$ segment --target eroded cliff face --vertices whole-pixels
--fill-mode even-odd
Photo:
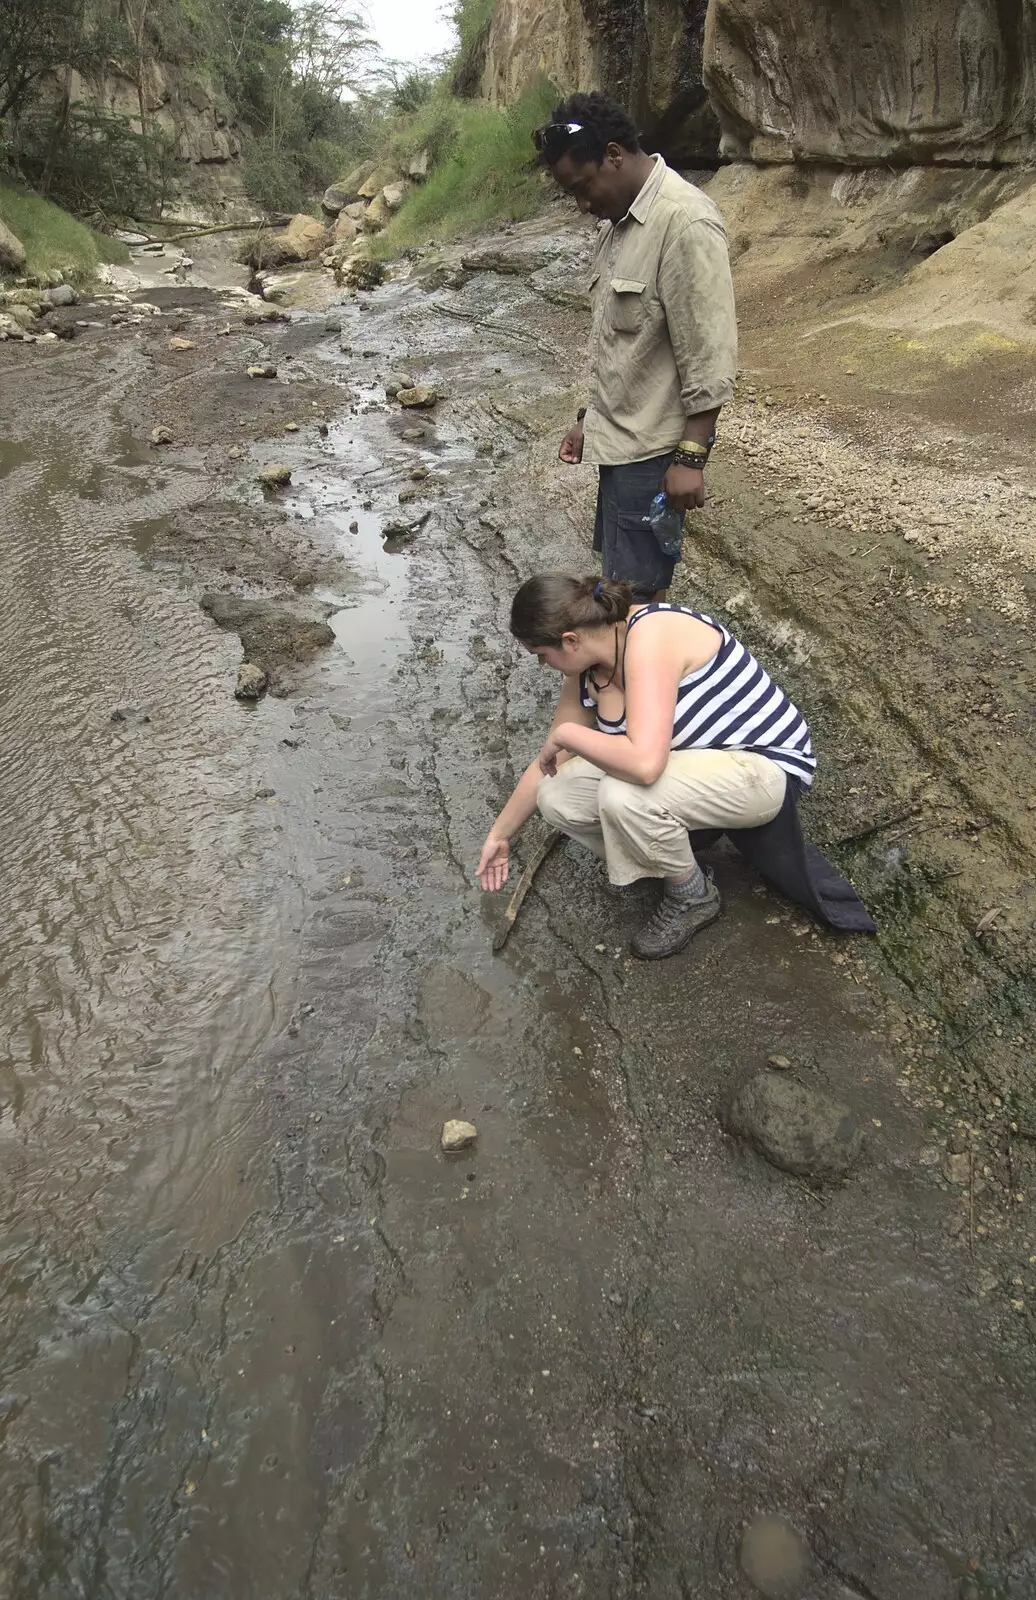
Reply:
[[[72,103],[85,105],[119,117],[139,132],[143,113],[149,131],[157,129],[168,137],[184,165],[176,180],[174,200],[217,210],[243,199],[241,145],[234,126],[233,109],[203,72],[188,72],[151,61],[146,64],[140,83],[115,61],[109,60],[103,73],[87,78],[72,72],[67,88]],[[51,89],[56,97],[66,86],[55,83]]]
[[[671,161],[689,165],[715,160],[719,146],[719,126],[711,110],[703,80],[703,53],[707,0],[581,0],[498,0],[489,32],[483,90],[495,102],[511,103],[536,77],[546,76],[562,93],[597,88],[628,104],[650,148],[663,148]]]
[[[1031,0],[809,0],[710,0],[705,41],[705,80],[723,128],[723,154],[760,161],[836,162],[842,164],[991,164],[1024,162],[1036,152],[1036,82],[1036,9]]]
[[[495,100],[510,101],[540,73],[563,90],[600,88],[629,104],[648,142],[679,164],[707,161],[716,155],[762,162],[818,162],[856,165],[1011,164],[1029,161],[1036,155],[1036,6],[1029,0],[707,0],[498,0],[489,35],[483,91]]]

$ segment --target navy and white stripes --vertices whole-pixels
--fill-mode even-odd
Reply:
[[[627,632],[647,615],[661,610],[682,612],[716,629],[722,641],[712,660],[679,682],[671,746],[672,750],[699,748],[742,750],[764,755],[809,787],[817,770],[809,729],[800,711],[775,684],[747,648],[711,617],[670,602],[657,602],[638,611],[630,621]],[[625,718],[613,723],[597,714],[599,731],[611,734],[625,734]],[[590,697],[584,675],[581,685],[582,705],[596,710],[596,702]]]

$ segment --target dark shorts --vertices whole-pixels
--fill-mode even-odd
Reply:
[[[601,555],[603,576],[631,582],[636,600],[648,600],[656,591],[670,586],[677,561],[663,553],[649,525],[643,521],[674,457],[672,452],[640,462],[599,468],[599,485],[593,547]]]

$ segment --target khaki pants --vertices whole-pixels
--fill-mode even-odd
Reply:
[[[575,757],[561,765],[556,776],[542,779],[537,790],[538,809],[550,825],[585,844],[606,862],[610,882],[621,887],[645,877],[676,878],[688,876],[695,864],[687,830],[715,828],[748,828],[768,823],[778,814],[784,801],[787,779],[784,770],[764,756],[746,752],[702,749],[673,752],[660,779],[647,787],[607,775],[583,758]]]

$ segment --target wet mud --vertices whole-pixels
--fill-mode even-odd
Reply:
[[[540,738],[556,687],[506,636],[514,584],[536,568],[585,564],[587,482],[543,467],[576,367],[577,316],[560,291],[581,247],[565,234],[547,254],[546,288],[477,271],[460,291],[397,283],[343,306],[341,335],[304,313],[284,327],[245,328],[218,303],[190,307],[192,352],[167,352],[168,327],[98,332],[55,350],[1,349],[5,636],[0,721],[5,758],[3,915],[0,1587],[15,1600],[181,1597],[628,1597],[799,1595],[805,1600],[1016,1600],[1036,1590],[1035,1482],[1025,1296],[983,1259],[975,1208],[947,1189],[911,1084],[909,1000],[861,944],[833,942],[750,877],[732,854],[714,855],[727,915],[673,963],[633,964],[625,944],[647,891],[613,892],[571,845],[551,856],[501,957],[490,946],[504,902],[481,896],[471,874],[487,825]],[[846,1099],[868,1131],[866,1156],[846,1187],[819,1193],[724,1136],[718,1115],[737,1076],[778,1054],[801,1080]],[[335,638],[254,707],[232,698],[241,642],[200,607],[205,594],[297,608],[329,621]],[[441,390],[440,406],[416,422],[384,399],[378,380],[400,363]],[[478,1125],[476,1148],[444,1157],[438,1131],[450,1116]],[[292,467],[291,488],[264,495],[254,473],[275,458]],[[261,351],[279,367],[262,385],[240,375]],[[145,440],[170,413],[180,433],[159,453]],[[382,534],[429,513],[410,538]]]

